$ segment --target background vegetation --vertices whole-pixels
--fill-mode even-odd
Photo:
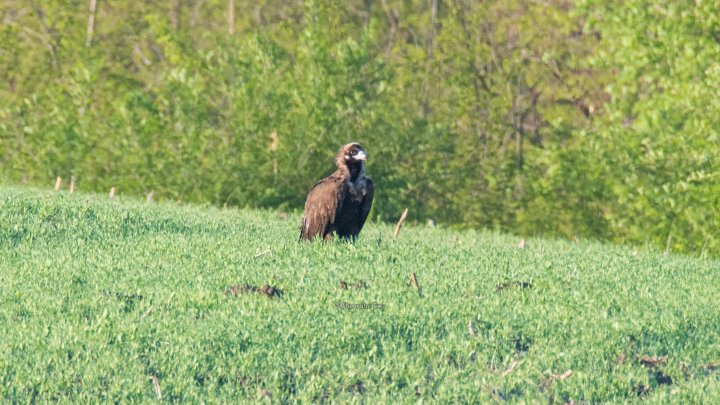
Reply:
[[[720,364],[719,261],[609,246],[596,243],[529,239],[522,250],[516,238],[496,233],[407,226],[396,240],[390,240],[391,226],[370,222],[357,243],[297,244],[298,215],[281,216],[275,211],[202,208],[186,204],[147,204],[127,199],[3,187],[0,195],[0,402],[149,402],[160,396],[166,402],[225,402],[482,403],[500,402],[517,403],[717,403],[720,398]],[[243,285],[271,285],[283,294],[270,297]],[[383,309],[343,309],[337,303],[383,304]],[[421,292],[406,284],[411,272],[416,272]]]
[[[394,219],[404,206],[411,206],[411,219],[460,226],[508,230],[520,234],[575,235],[636,243],[646,242],[680,251],[717,253],[720,204],[719,143],[720,24],[719,1],[491,1],[435,0],[292,1],[172,0],[162,2],[98,1],[91,13],[92,0],[1,0],[0,9],[0,170],[4,180],[50,185],[56,176],[76,175],[81,189],[107,192],[112,185],[125,194],[143,194],[153,190],[158,198],[257,207],[300,208],[310,184],[333,169],[331,157],[339,145],[355,139],[370,150],[370,172],[377,185],[375,219]]]

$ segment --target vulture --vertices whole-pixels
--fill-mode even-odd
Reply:
[[[341,148],[336,156],[337,170],[329,176],[315,184],[308,193],[305,204],[301,227],[300,240],[309,240],[319,236],[325,241],[332,238],[333,233],[344,239],[355,240],[365,223],[372,204],[374,192],[373,182],[365,176],[365,164],[367,157],[365,150],[357,143],[349,143]]]

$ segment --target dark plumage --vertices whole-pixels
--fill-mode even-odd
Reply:
[[[309,192],[306,200],[302,222],[300,239],[312,239],[316,237],[321,237],[325,240],[330,239],[334,231],[340,238],[349,238],[353,240],[357,237],[366,220],[372,204],[374,192],[373,182],[365,176],[364,167],[367,156],[363,148],[358,143],[351,143],[342,147],[336,157],[337,170],[331,175],[315,184]]]

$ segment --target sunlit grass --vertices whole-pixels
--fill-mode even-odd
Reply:
[[[461,232],[406,225],[397,240],[391,240],[392,226],[369,224],[357,243],[297,243],[299,217],[272,212],[158,204],[80,194],[55,193],[23,188],[0,188],[0,389],[2,401],[59,400],[152,400],[230,402],[238,400],[406,402],[568,401],[619,402],[646,399],[656,402],[714,402],[720,399],[720,384],[712,363],[720,360],[720,262],[642,251],[635,255],[629,250],[595,243],[531,240],[520,250],[517,238],[493,233]],[[250,287],[274,286],[279,294],[270,297]],[[380,304],[363,309],[340,308],[338,304]],[[422,293],[406,282],[415,271]]]

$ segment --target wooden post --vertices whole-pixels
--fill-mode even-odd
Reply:
[[[399,220],[396,225],[393,238],[397,238],[398,237],[400,230],[401,227],[407,216],[408,212],[408,208],[405,208]]]
[[[235,31],[235,7],[234,0],[228,0],[228,34],[233,35]]]
[[[59,191],[61,187],[62,181],[61,177],[59,176],[58,176],[55,183],[55,191]]]
[[[74,193],[76,189],[76,181],[75,176],[71,176],[70,189],[70,193]]]
[[[116,188],[114,187],[112,187],[109,193],[109,197],[110,199],[114,198],[114,197],[116,193]]]
[[[152,201],[153,203],[154,191],[150,191],[147,195],[147,202],[151,203]]]
[[[92,43],[93,33],[94,33],[95,17],[97,2],[97,0],[90,0],[90,10],[88,24],[87,32],[86,47],[90,47]]]

